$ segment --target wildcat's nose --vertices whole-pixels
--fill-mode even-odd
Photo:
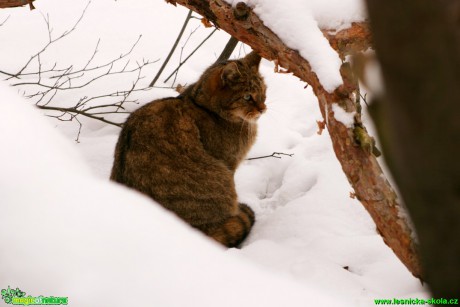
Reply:
[[[252,104],[260,114],[259,116],[264,113],[265,113],[267,108],[264,102],[266,98],[259,93],[252,93],[251,98],[252,96]]]
[[[265,113],[267,109],[265,105],[258,105],[257,108],[260,113],[261,114]]]

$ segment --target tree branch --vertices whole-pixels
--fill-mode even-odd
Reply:
[[[245,160],[253,160],[269,158],[275,158],[279,159],[283,158],[280,156],[287,156],[291,157],[295,154],[290,154],[278,152],[274,152],[270,155],[269,155],[257,157],[249,158]]]
[[[29,66],[31,62],[44,52],[49,46],[71,34],[77,27],[83,18],[91,1],[88,2],[81,15],[74,24],[71,29],[65,31],[60,35],[54,38],[52,36],[52,30],[50,24],[49,16],[43,16],[48,30],[48,35],[49,39],[47,44],[39,51],[34,55],[30,57],[30,58],[17,73],[4,73],[10,76],[7,80],[14,78],[18,78],[18,76],[22,74],[25,69]]]
[[[117,123],[95,115],[87,112],[86,111],[81,111],[73,107],[69,108],[61,107],[57,107],[41,105],[37,105],[38,108],[45,110],[50,110],[63,112],[64,113],[63,115],[57,117],[61,117],[66,114],[69,113],[79,114],[93,119],[96,119],[103,122],[120,127],[122,127],[122,123]],[[94,113],[97,114],[101,114],[99,113]],[[112,113],[114,112],[110,112],[108,113]],[[57,116],[52,116],[55,117]]]
[[[193,10],[189,10],[189,12],[187,16],[176,40],[169,53],[162,65],[160,69],[152,81],[148,86],[153,87],[163,71],[169,61],[177,46],[181,38],[192,15]]]
[[[224,49],[217,60],[216,61],[216,62],[220,62],[226,60],[228,60],[239,42],[237,39],[232,36],[231,36]]]
[[[137,103],[137,100],[131,98],[133,93],[148,90],[148,86],[139,86],[140,81],[144,78],[142,74],[143,69],[156,61],[143,60],[132,64],[129,57],[134,49],[139,43],[141,36],[131,45],[127,52],[121,53],[118,57],[100,64],[93,63],[98,52],[101,41],[98,41],[92,54],[86,62],[80,67],[69,66],[61,68],[55,63],[48,67],[41,62],[43,56],[53,44],[71,34],[83,18],[90,2],[89,1],[82,14],[70,29],[66,30],[57,36],[53,35],[49,17],[43,15],[48,33],[48,42],[35,54],[28,59],[23,66],[14,73],[0,71],[0,73],[8,76],[7,80],[13,81],[12,86],[23,88],[25,97],[31,99],[38,108],[49,111],[46,115],[62,121],[76,121],[79,126],[77,141],[80,135],[82,124],[78,117],[82,116],[120,127],[122,123],[111,120],[110,115],[115,114],[127,114],[124,106],[128,103]],[[60,95],[65,92],[72,91],[78,91],[103,79],[121,75],[132,76],[132,83],[122,89],[115,92],[102,93],[91,97],[85,96],[77,96],[74,102],[68,100],[67,95],[64,104],[63,99]]]
[[[167,82],[181,67],[204,43],[214,34],[217,29],[214,29],[196,48],[183,60],[185,61],[180,62],[179,66],[166,78],[164,82]]]
[[[10,15],[9,15],[5,18],[6,19],[1,22],[0,23],[0,27],[4,25],[8,20],[10,17]]]

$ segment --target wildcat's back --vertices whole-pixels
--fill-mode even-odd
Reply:
[[[251,52],[245,59],[213,65],[204,73],[198,82],[192,85],[179,97],[162,99],[149,103],[132,113],[124,125],[117,144],[111,179],[124,184],[148,195],[192,225],[227,246],[236,246],[247,236],[254,222],[254,214],[250,208],[243,204],[238,204],[233,177],[238,164],[242,161],[255,140],[256,134],[256,120],[265,110],[265,86],[258,72],[259,56]]]

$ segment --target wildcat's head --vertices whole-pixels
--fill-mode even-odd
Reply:
[[[235,122],[242,122],[240,121],[254,122],[266,111],[265,98],[266,87],[262,77],[258,71],[261,58],[258,54],[252,52],[242,59],[228,61],[216,64],[207,69],[200,79],[193,87],[194,96],[199,104],[217,114],[223,118]]]

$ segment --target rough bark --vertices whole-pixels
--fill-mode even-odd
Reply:
[[[26,5],[29,5],[30,9],[35,9],[32,2],[36,0],[0,0],[0,8],[7,8],[18,7]]]
[[[328,38],[329,42],[334,49],[338,52],[343,60],[345,55],[357,53],[367,50],[372,44],[372,38],[370,30],[367,23],[362,22],[360,23],[353,23],[351,27],[338,32],[329,30],[322,30],[323,34]]]
[[[370,142],[362,143],[358,140],[372,140],[367,134],[366,130],[361,121],[359,103],[358,86],[348,65],[344,64],[341,69],[344,84],[332,93],[327,92],[322,86],[306,59],[302,58],[297,51],[287,47],[275,33],[265,26],[258,16],[248,7],[241,6],[234,9],[223,0],[170,0],[169,3],[183,5],[204,16],[218,27],[224,30],[237,39],[249,45],[266,59],[275,61],[275,63],[311,85],[318,99],[320,108],[330,134],[335,152],[349,181],[354,189],[354,194],[361,202],[374,220],[378,230],[386,243],[406,266],[414,276],[420,277],[421,273],[414,241],[412,237],[412,232],[403,214],[403,210],[398,203],[396,194],[385,178],[372,150],[373,146]],[[349,29],[335,33],[324,30],[325,35],[331,42],[331,46],[335,48],[342,58],[349,53],[363,50],[368,48],[370,35],[366,24],[355,24]],[[335,119],[332,109],[332,103],[336,103],[348,112],[356,112],[354,128],[348,128]]]
[[[389,0],[385,1],[367,0],[375,41],[376,50],[381,66],[386,88],[384,95],[377,97],[372,108],[389,166],[393,174],[413,220],[418,235],[425,278],[431,287],[434,297],[441,298],[459,298],[460,286],[460,103],[460,0],[447,0],[433,1],[429,0],[409,1]]]

